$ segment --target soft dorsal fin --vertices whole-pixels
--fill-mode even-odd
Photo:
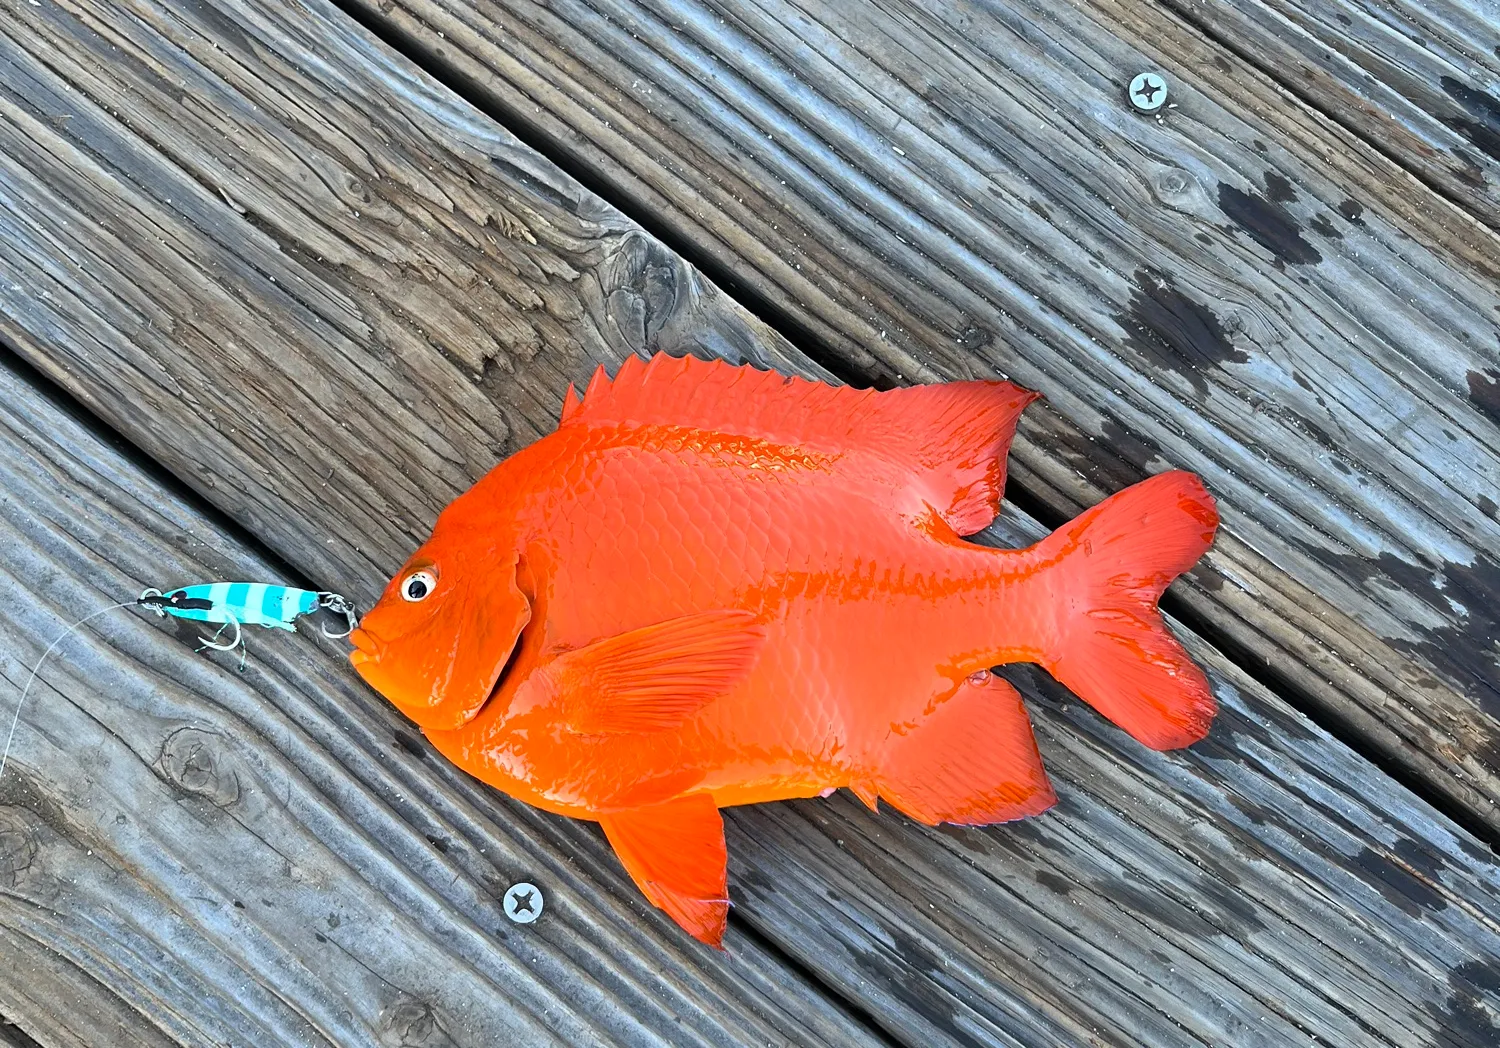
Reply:
[[[988,525],[996,515],[1005,475],[1005,458],[1022,409],[1039,395],[1008,382],[983,380],[898,388],[887,391],[857,390],[720,362],[658,354],[648,362],[628,357],[612,382],[600,367],[580,402],[572,391],[566,399],[561,425],[615,424],[698,428],[835,454],[866,450],[907,474],[938,513],[958,534],[971,534]]]
[[[562,701],[564,721],[569,730],[583,734],[639,733],[664,730],[675,726],[738,684],[750,671],[766,636],[753,614],[743,611],[712,611],[671,620],[610,637],[562,654],[538,672],[544,682]]]

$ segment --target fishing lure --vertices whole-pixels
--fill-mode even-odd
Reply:
[[[0,777],[3,773],[25,699],[43,662],[71,632],[93,619],[120,608],[142,606],[163,618],[170,616],[192,621],[219,624],[219,630],[211,637],[203,637],[198,650],[241,651],[240,669],[244,670],[246,654],[242,626],[256,625],[296,632],[295,619],[323,610],[345,617],[349,629],[335,634],[322,625],[323,636],[333,639],[346,637],[359,625],[354,605],[340,594],[268,584],[239,582],[199,584],[167,591],[151,588],[132,601],[105,607],[75,622],[55,638],[35,664],[22,691],[0,758]],[[223,643],[219,639],[226,629],[233,628],[233,639]]]
[[[256,583],[210,583],[190,586],[165,593],[149,588],[133,603],[150,608],[160,617],[171,616],[187,620],[220,624],[220,629],[210,638],[204,638],[199,650],[207,648],[230,651],[244,648],[242,626],[253,625],[295,631],[295,619],[323,609],[345,616],[349,629],[336,635],[323,627],[323,634],[331,639],[348,636],[358,624],[353,605],[345,598],[335,593]],[[224,643],[218,641],[224,630],[233,627],[233,639]]]

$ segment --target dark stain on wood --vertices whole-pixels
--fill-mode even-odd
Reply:
[[[1278,741],[1271,732],[1251,718],[1241,716],[1234,711],[1221,709],[1215,719],[1208,737],[1198,744],[1205,756],[1220,760],[1241,762],[1251,759],[1250,755],[1260,748],[1277,745]],[[1241,736],[1258,743],[1260,747],[1247,747],[1241,744]]]
[[[1285,177],[1274,171],[1267,171],[1264,176],[1268,198],[1274,203],[1288,203],[1297,200],[1297,195],[1291,184]]]
[[[1226,183],[1220,183],[1218,201],[1220,209],[1253,239],[1272,253],[1279,262],[1295,264],[1315,264],[1322,261],[1322,255],[1302,237],[1300,228],[1292,216],[1276,202],[1238,189]]]
[[[1424,603],[1447,622],[1425,628],[1423,640],[1390,639],[1396,649],[1421,656],[1468,693],[1489,717],[1500,717],[1500,664],[1497,660],[1497,649],[1500,645],[1500,562],[1481,551],[1470,564],[1443,562],[1437,566],[1414,564],[1387,551],[1374,559],[1309,547],[1312,556],[1333,568],[1361,580],[1367,589],[1370,584],[1398,588]]]
[[[1477,148],[1496,160],[1500,160],[1500,101],[1485,92],[1474,89],[1449,76],[1443,76],[1440,81],[1443,91],[1463,108],[1467,116],[1456,115],[1445,118],[1444,122],[1467,138]]]
[[[411,732],[397,730],[394,734],[394,743],[399,746],[410,755],[419,759],[425,759],[429,753],[429,749],[420,738]]]
[[[971,322],[955,338],[955,343],[965,350],[971,352],[978,352],[989,347],[995,341],[995,333],[988,328]]]
[[[1350,223],[1360,226],[1364,225],[1363,217],[1364,209],[1363,205],[1351,198],[1345,198],[1338,206],[1339,213]]]
[[[1333,239],[1342,239],[1342,234],[1332,224],[1328,216],[1320,214],[1314,217],[1309,224],[1314,231],[1325,237]]]
[[[1489,418],[1500,426],[1500,371],[1488,368],[1484,372],[1470,371],[1467,376],[1470,400]]]
[[[1409,838],[1402,838],[1395,844],[1394,852],[1399,859],[1431,880],[1436,880],[1448,864],[1438,853],[1416,840]]]
[[[1046,870],[1038,870],[1035,874],[1035,879],[1037,883],[1055,894],[1062,896],[1067,896],[1077,887],[1067,880]]]
[[[1199,879],[1196,889],[1216,914],[1224,932],[1237,939],[1265,929],[1265,924],[1256,906],[1245,899],[1238,889],[1238,880],[1223,864],[1216,864],[1211,875]]]
[[[1230,343],[1228,334],[1212,311],[1184,295],[1165,274],[1139,269],[1135,272],[1136,286],[1133,290],[1128,312],[1115,318],[1128,333],[1126,341],[1150,366],[1183,375],[1200,395],[1207,395],[1207,381],[1202,371],[1230,363],[1246,363],[1250,357]]]
[[[1377,889],[1390,902],[1412,916],[1418,916],[1422,910],[1435,911],[1445,909],[1448,902],[1429,884],[1389,858],[1367,847],[1354,858],[1355,866],[1366,875],[1366,882]]]
[[[1455,147],[1451,151],[1453,157],[1459,161],[1461,166],[1456,169],[1455,173],[1459,179],[1468,185],[1478,188],[1484,186],[1485,182],[1484,171],[1475,157],[1466,151]]]
[[[1495,501],[1486,495],[1481,494],[1477,496],[1477,504],[1481,511],[1483,513],[1492,520],[1497,519],[1497,505]]]
[[[1143,890],[1112,877],[1094,886],[1098,892],[1124,910],[1140,918],[1167,928],[1195,940],[1211,939],[1219,930],[1201,914],[1159,890]]]
[[[1264,807],[1244,797],[1229,791],[1226,795],[1226,800],[1237,810],[1249,820],[1252,826],[1259,827],[1267,824],[1270,816]]]
[[[912,1010],[954,1043],[963,1044],[972,1040],[958,1023],[957,1004],[947,993],[938,989],[932,977],[942,980],[944,966],[922,943],[897,929],[890,931],[891,949],[909,970],[922,973],[927,979],[888,980],[888,962],[879,955],[878,948],[852,949],[856,965]]]
[[[1500,1025],[1496,1021],[1500,1014],[1500,961],[1469,961],[1453,969],[1449,974],[1448,983],[1451,992],[1441,1008],[1430,1004],[1428,1010],[1438,1021],[1445,1036],[1436,1043],[1457,1048],[1500,1044]]]
[[[1144,477],[1147,464],[1162,455],[1161,448],[1153,441],[1138,434],[1114,419],[1107,419],[1097,440],[1126,461],[1140,468]]]

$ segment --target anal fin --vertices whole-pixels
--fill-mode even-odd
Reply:
[[[628,873],[649,900],[664,910],[694,938],[720,949],[727,922],[727,854],[720,813],[709,794],[695,794],[648,807],[600,816],[600,824]]]
[[[962,682],[914,730],[889,740],[878,775],[880,797],[912,818],[929,825],[941,823],[988,825],[1038,814],[1057,801],[1041,762],[1028,716],[1017,691],[1005,680],[984,672]]]

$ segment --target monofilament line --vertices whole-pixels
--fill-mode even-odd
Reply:
[[[3,775],[9,752],[27,694],[43,662],[62,641],[78,627],[99,616],[114,610],[135,605],[138,601],[130,601],[103,608],[75,622],[62,632],[48,647],[33,667],[26,683],[22,690],[6,740],[3,753],[0,753],[0,778]]]

